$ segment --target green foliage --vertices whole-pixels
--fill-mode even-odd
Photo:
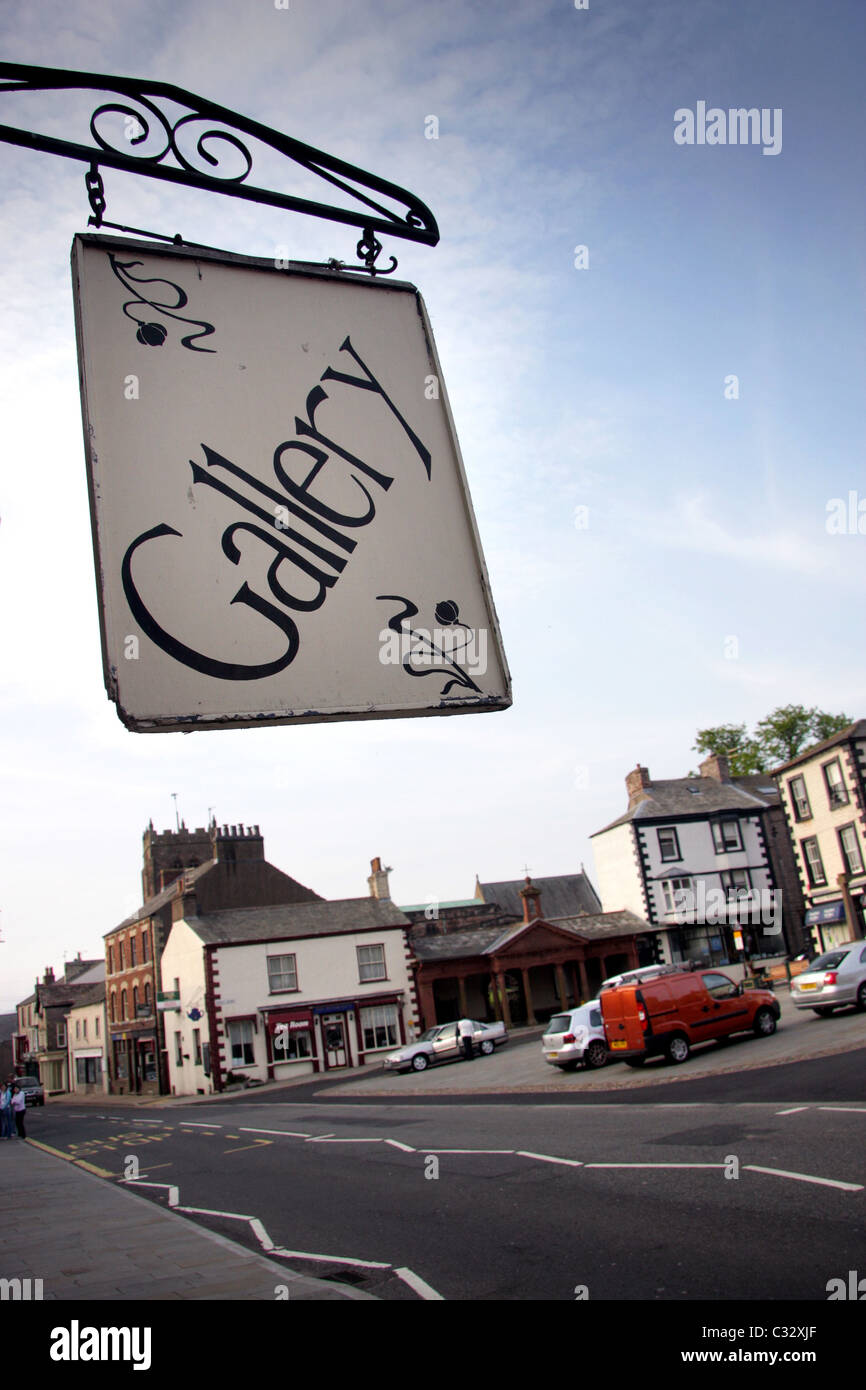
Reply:
[[[789,705],[777,708],[756,724],[754,734],[750,736],[744,723],[718,726],[698,731],[693,749],[706,757],[712,754],[723,754],[728,757],[731,774],[736,777],[766,771],[778,764],[788,761],[810,746],[832,736],[854,721],[846,714],[833,715],[813,707],[808,709],[801,705]]]

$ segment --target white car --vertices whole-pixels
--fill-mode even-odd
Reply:
[[[822,1016],[830,1015],[834,1008],[853,1005],[866,1012],[866,942],[854,941],[832,948],[812,962],[805,971],[793,978],[791,984],[791,999],[796,1008],[801,1010],[810,1008]]]
[[[596,1069],[605,1065],[608,1059],[608,1051],[599,999],[595,999],[586,1004],[552,1016],[542,1037],[543,1056],[545,1061],[564,1070],[572,1070],[580,1063],[589,1068]]]
[[[414,1042],[386,1056],[383,1067],[387,1070],[398,1071],[422,1071],[435,1062],[455,1060],[463,1056],[462,1041],[457,1032],[458,1024],[453,1022],[430,1028]],[[473,1028],[473,1050],[479,1050],[484,1055],[492,1054],[496,1046],[503,1044],[508,1038],[503,1022],[486,1024],[471,1020]]]

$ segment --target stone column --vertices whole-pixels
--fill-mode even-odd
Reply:
[[[556,984],[561,1009],[564,1013],[568,1009],[567,996],[567,989],[565,976],[562,964],[557,963],[554,968],[555,972]]]
[[[523,983],[527,1016],[527,1024],[530,1026],[537,1024],[537,1020],[534,1012],[530,979],[530,973],[528,968],[522,967],[521,972]]]
[[[499,991],[501,1000],[502,1019],[507,1029],[512,1026],[506,986],[503,972],[496,971],[494,974],[494,982],[495,990]]]
[[[457,979],[458,985],[458,995],[460,1016],[464,1018],[468,1018],[468,1008],[466,996],[465,977],[461,974]]]

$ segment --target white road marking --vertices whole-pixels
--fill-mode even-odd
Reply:
[[[168,1203],[169,1207],[176,1208],[183,1210],[183,1208],[178,1208],[179,1196],[179,1190],[177,1186],[153,1182],[145,1181],[141,1179],[119,1179],[120,1183],[126,1185],[140,1185],[166,1189],[168,1193]]]
[[[725,1163],[687,1163],[665,1162],[600,1162],[584,1164],[588,1168],[621,1169],[717,1169],[726,1167]]]
[[[319,1142],[323,1139],[332,1138],[335,1136],[332,1134],[321,1136],[313,1136],[307,1139],[306,1142]]]
[[[413,1153],[418,1151],[418,1150],[399,1141],[390,1138],[384,1139],[384,1143],[405,1152]]]
[[[786,1115],[799,1113],[808,1109],[808,1106],[798,1106],[776,1112],[777,1115]]]
[[[385,1142],[380,1138],[346,1137],[320,1136],[316,1139],[311,1140],[311,1142],[325,1142],[339,1144],[353,1144],[360,1143],[365,1144],[380,1143]]]
[[[406,1283],[421,1298],[428,1301],[445,1301],[442,1295],[437,1292],[425,1281],[407,1267],[394,1268],[394,1273]]]
[[[312,1137],[305,1132],[299,1132],[283,1131],[272,1129],[257,1128],[249,1127],[239,1127],[242,1132],[257,1134],[278,1135],[286,1137],[298,1137],[306,1139]]]
[[[526,1157],[535,1160],[556,1164],[571,1166],[583,1166],[582,1161],[569,1159],[526,1151],[517,1151],[517,1156]]]
[[[213,1124],[201,1122],[188,1122],[182,1121],[181,1124],[184,1127],[195,1127],[211,1129],[216,1129],[225,1127],[221,1124]]]
[[[747,1170],[777,1176],[819,1185],[823,1185],[846,1191],[864,1191],[862,1184],[853,1184],[810,1175],[754,1165],[743,1165]]]
[[[393,1267],[388,1263],[367,1261],[350,1257],[339,1257],[331,1255],[306,1252],[294,1251],[282,1248],[274,1248],[271,1253],[282,1257],[330,1263],[344,1264],[363,1268],[380,1269],[389,1269]]]
[[[818,1106],[819,1110],[841,1112],[866,1114],[866,1106],[857,1107],[839,1106],[825,1106]]]
[[[435,1154],[471,1154],[494,1155],[503,1155],[514,1154],[515,1150],[507,1149],[443,1148],[430,1148],[424,1147],[420,1151],[424,1153]]]

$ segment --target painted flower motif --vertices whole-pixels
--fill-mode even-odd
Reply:
[[[456,602],[449,600],[440,601],[436,606],[435,611],[435,616],[436,622],[442,626],[450,626],[456,624],[459,618],[459,608]]]
[[[141,323],[136,332],[136,337],[139,342],[152,346],[162,346],[168,334],[165,327],[157,323]]]

